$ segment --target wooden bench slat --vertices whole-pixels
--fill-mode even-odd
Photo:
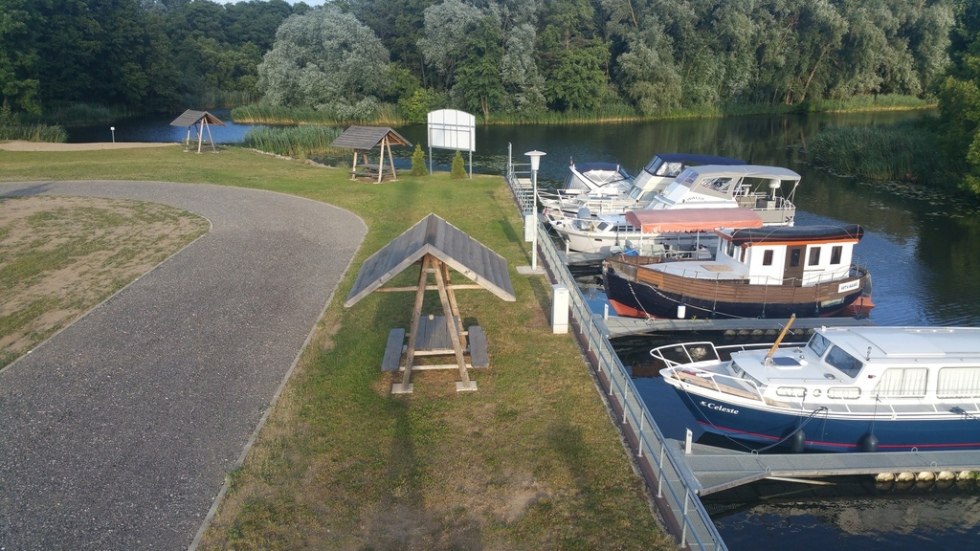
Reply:
[[[469,335],[469,344],[471,361],[471,365],[475,368],[485,368],[489,366],[489,359],[487,345],[487,339],[484,331],[481,326],[469,326],[467,330]]]
[[[395,328],[390,331],[388,337],[384,355],[381,367],[382,371],[389,372],[399,371],[400,366],[400,362],[402,354],[405,335],[405,329],[401,328]]]

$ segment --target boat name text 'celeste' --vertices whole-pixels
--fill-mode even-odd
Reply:
[[[721,405],[713,402],[708,402],[702,401],[701,405],[715,411],[737,415],[739,414],[739,410]]]

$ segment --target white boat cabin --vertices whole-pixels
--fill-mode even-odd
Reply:
[[[794,196],[801,179],[800,175],[794,171],[780,167],[753,165],[727,166],[718,165],[707,165],[687,168],[670,183],[662,193],[656,195],[644,208],[651,209],[705,208],[729,208],[735,206],[754,209],[761,214],[765,225],[791,225],[795,216]]]
[[[667,263],[654,266],[659,271],[704,279],[743,279],[753,285],[777,285],[810,286],[848,278],[851,272],[853,249],[863,235],[863,229],[857,225],[845,226],[767,227],[756,229],[724,229],[716,232],[719,238],[714,261]],[[855,289],[860,282],[854,280]]]
[[[761,387],[765,388],[764,394],[776,399],[808,396],[812,403],[823,393],[832,401],[841,399],[891,402],[895,400],[913,405],[916,399],[949,400],[980,399],[980,328],[927,328],[861,327],[857,328],[822,328],[813,335],[801,355],[781,353],[768,362],[759,354],[737,354],[735,372],[750,376]]]

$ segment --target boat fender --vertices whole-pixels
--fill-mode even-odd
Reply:
[[[803,430],[797,430],[788,437],[787,443],[793,453],[801,453],[804,451],[805,447],[806,436]]]
[[[878,438],[872,433],[866,433],[859,439],[857,444],[859,451],[868,453],[877,451],[878,445]]]

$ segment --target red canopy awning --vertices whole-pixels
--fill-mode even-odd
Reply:
[[[625,220],[629,225],[641,228],[642,233],[650,233],[709,231],[721,228],[761,228],[763,224],[758,214],[751,209],[739,208],[702,208],[698,209],[641,210],[628,211],[625,214]]]

